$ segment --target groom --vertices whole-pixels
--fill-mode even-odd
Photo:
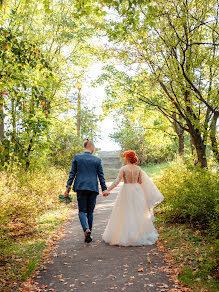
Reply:
[[[79,213],[79,217],[83,230],[85,234],[85,242],[89,244],[92,240],[91,235],[93,220],[93,212],[95,207],[97,195],[99,194],[98,181],[98,177],[103,192],[103,196],[107,196],[109,193],[106,186],[101,162],[100,158],[93,155],[95,148],[94,143],[88,139],[84,143],[85,153],[75,155],[72,162],[72,166],[67,183],[65,194],[66,197],[68,197],[71,186],[74,180],[73,190],[77,193],[77,197]]]

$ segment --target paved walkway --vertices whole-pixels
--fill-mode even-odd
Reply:
[[[156,245],[140,247],[126,247],[110,246],[104,243],[101,238],[111,211],[119,187],[117,187],[109,197],[105,198],[99,195],[95,211],[93,237],[93,242],[89,244],[85,244],[82,230],[78,218],[77,211],[73,213],[72,221],[67,224],[65,228],[65,236],[57,242],[57,249],[51,252],[51,263],[46,264],[46,269],[40,271],[36,279],[40,288],[44,291],[62,292],[67,291],[105,292],[114,290],[119,291],[139,292],[146,291],[150,292],[157,291],[169,291],[174,285],[169,281],[168,276],[163,270],[166,264],[163,261],[163,254],[157,250]]]

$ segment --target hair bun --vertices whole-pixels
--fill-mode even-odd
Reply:
[[[138,157],[136,155],[135,151],[131,150],[127,151],[125,151],[123,155],[131,164],[136,164],[138,161]]]
[[[95,147],[93,141],[92,141],[87,138],[85,142],[84,143],[84,147],[87,148],[91,147],[91,146]]]

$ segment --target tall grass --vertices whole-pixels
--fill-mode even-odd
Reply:
[[[67,178],[67,175],[65,171],[51,167],[44,170],[37,170],[26,172],[18,168],[10,172],[2,171],[0,174],[1,178],[0,185],[0,200],[1,204],[0,213],[0,262],[2,266],[0,270],[0,291],[10,291],[21,284],[21,282],[28,278],[31,273],[36,270],[40,262],[41,256],[58,227],[69,215],[71,207],[64,205],[59,202],[58,195],[64,191]]]
[[[218,226],[219,210],[218,206],[219,188],[219,183],[218,168],[215,164],[209,163],[209,169],[201,169],[198,165],[194,166],[192,161],[186,161],[180,158],[170,164],[169,168],[165,170],[161,176],[155,178],[155,182],[158,187],[164,196],[164,201],[156,209],[156,213],[158,214],[156,223],[159,228],[160,236],[169,256],[173,259],[179,271],[179,278],[183,283],[191,288],[193,292],[204,291],[218,291],[219,286],[217,282],[219,262],[218,263],[219,247],[217,236],[219,230]]]

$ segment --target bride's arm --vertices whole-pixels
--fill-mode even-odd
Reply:
[[[123,167],[122,167],[119,172],[118,176],[117,177],[107,190],[109,191],[109,192],[119,184],[123,176]]]

